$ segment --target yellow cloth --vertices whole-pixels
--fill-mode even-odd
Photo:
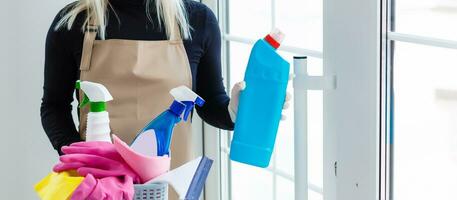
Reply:
[[[71,171],[66,171],[59,173],[52,172],[48,174],[48,175],[35,185],[35,190],[38,194],[39,197],[43,200],[63,200],[70,199],[72,194],[82,181],[83,181],[84,177],[81,177],[75,170],[69,170]]]

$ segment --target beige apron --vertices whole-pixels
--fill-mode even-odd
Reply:
[[[97,26],[89,25],[85,33],[80,69],[80,79],[100,83],[107,87],[114,100],[107,103],[107,109],[109,113],[112,132],[129,144],[140,130],[151,120],[167,109],[174,99],[169,93],[170,89],[182,85],[192,88],[192,81],[189,63],[183,43],[180,35],[171,36],[170,40],[156,41],[146,41],[111,39],[107,40],[95,40],[97,32]],[[172,168],[179,166],[190,160],[192,155],[191,136],[191,124],[189,119],[188,122],[178,124],[174,130],[171,148],[172,156]],[[83,139],[85,135],[88,107],[80,109],[80,134]],[[174,199],[175,195],[170,193],[170,199]]]

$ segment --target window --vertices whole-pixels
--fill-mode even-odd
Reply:
[[[322,76],[322,1],[316,0],[303,1],[299,0],[254,0],[250,1],[232,0],[230,1],[222,1],[220,19],[224,22],[222,28],[226,54],[228,80],[230,88],[237,82],[243,80],[245,70],[252,45],[255,41],[270,32],[273,27],[277,27],[286,33],[286,38],[278,52],[291,63],[291,70],[293,70],[293,55],[308,55],[308,75]],[[235,162],[229,161],[229,149],[231,134],[221,134],[221,149],[223,186],[227,186],[223,191],[222,199],[244,200],[257,199],[271,200],[294,199],[294,136],[293,105],[286,111],[287,120],[281,122],[275,146],[275,150],[269,167],[265,169],[253,167]],[[309,117],[308,124],[308,175],[309,187],[308,196],[310,200],[319,200],[323,199],[322,189],[323,185],[323,130],[322,113],[323,95],[321,90],[308,91],[308,113]],[[292,93],[292,82],[290,82],[288,91]]]
[[[392,15],[396,33],[397,32],[411,34],[425,36],[442,39],[453,40],[457,40],[457,28],[452,26],[457,18],[457,2],[450,0],[424,0],[420,1],[410,0],[394,0],[392,3]]]
[[[222,26],[224,42],[224,58],[229,88],[237,81],[242,80],[251,45],[273,27],[279,27],[288,35],[279,53],[291,61],[292,55],[308,55],[308,74],[327,77],[336,76],[336,89],[308,91],[308,156],[308,200],[323,199],[329,200],[344,199],[362,200],[413,199],[457,199],[457,139],[457,78],[457,27],[453,23],[457,18],[457,4],[450,0],[426,0],[422,1],[408,0],[304,0],[254,0],[250,1],[232,0],[221,0],[219,4],[219,14]],[[221,184],[221,200],[262,199],[306,199],[295,196],[294,185],[297,180],[304,180],[293,173],[296,163],[293,158],[296,148],[293,139],[293,106],[288,112],[289,119],[281,124],[271,165],[266,169],[255,168],[230,161],[228,157],[231,134],[220,134]],[[301,102],[292,102],[296,106]]]
[[[418,200],[435,199],[446,200],[457,199],[457,142],[457,75],[457,26],[452,25],[457,19],[457,2],[444,0],[440,1],[432,0],[417,1],[411,0],[391,0],[391,22],[388,37],[391,41],[389,50],[390,54],[392,75],[391,80],[392,95],[391,110],[392,123],[391,142],[391,189],[390,194],[393,199],[414,199]]]

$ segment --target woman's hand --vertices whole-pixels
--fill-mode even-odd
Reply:
[[[239,98],[240,94],[246,87],[246,81],[241,81],[243,82],[239,82],[234,85],[231,91],[231,98],[228,106],[228,110],[233,123],[234,121],[235,123],[237,114],[239,102]],[[283,110],[289,108],[290,104],[290,100],[292,96],[288,91],[286,94],[285,101],[283,106]],[[283,113],[281,116],[281,120],[285,120],[287,118],[286,117]],[[293,78],[293,74],[289,77]]]

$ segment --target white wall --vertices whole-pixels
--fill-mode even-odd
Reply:
[[[0,148],[0,170],[1,174],[0,189],[1,199],[38,199],[33,190],[33,185],[50,171],[57,158],[56,154],[42,129],[39,112],[42,93],[44,49],[46,33],[56,13],[70,1],[66,0],[62,1],[53,0],[37,1],[32,0],[10,1],[2,0],[0,8],[0,96],[0,124],[2,136]]]

